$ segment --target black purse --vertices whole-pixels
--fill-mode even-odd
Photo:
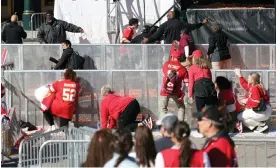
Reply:
[[[266,104],[264,99],[262,98],[260,101],[259,106],[255,108],[253,108],[253,111],[258,112],[265,111],[266,109]]]

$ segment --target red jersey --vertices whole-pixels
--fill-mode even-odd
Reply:
[[[249,108],[255,108],[259,106],[261,99],[265,99],[264,100],[268,105],[269,103],[269,97],[265,91],[263,91],[263,90],[260,86],[256,85],[253,86],[252,83],[248,83],[243,77],[240,77],[239,80],[241,85],[248,93],[248,99],[246,103],[246,107]]]
[[[196,81],[202,78],[207,78],[212,79],[212,75],[210,69],[208,68],[201,68],[195,65],[192,65],[190,68],[188,74],[189,72],[189,97],[193,97],[194,90],[193,90],[195,82]]]
[[[124,111],[128,104],[134,100],[134,98],[128,97],[122,97],[114,94],[110,94],[106,96],[105,96],[101,102],[100,110],[101,118],[101,128],[116,128],[117,124],[116,124],[119,118],[121,113]]]
[[[130,26],[128,26],[128,27],[124,29],[123,34],[123,38],[125,38],[129,40],[130,41],[131,41],[134,35],[134,31],[132,27]]]
[[[237,158],[234,148],[235,147],[231,144],[230,140],[225,137],[213,137],[205,144],[202,150],[206,152],[208,154],[210,161],[211,166],[214,167],[238,167]]]
[[[242,109],[241,105],[240,105],[236,95],[235,96],[231,89],[222,89],[224,90],[220,90],[218,95],[218,99],[221,100],[225,101],[227,107],[227,105],[235,104],[235,112],[241,112],[242,110]]]
[[[163,72],[163,82],[160,93],[161,96],[167,96],[171,95],[163,90],[164,85],[166,85],[166,81],[168,74],[171,70],[176,70],[178,75],[177,82],[177,84],[174,92],[173,95],[181,96],[185,93],[182,91],[182,87],[184,83],[188,83],[188,74],[187,70],[182,64],[177,61],[167,61],[163,66],[162,70]]]
[[[179,167],[180,165],[179,157],[180,155],[180,149],[170,148],[168,149],[164,149],[166,150],[161,151],[162,157],[163,155],[164,167]],[[205,167],[207,166],[209,162],[208,155],[204,152],[200,150],[198,150],[192,149],[190,164],[190,167]]]
[[[64,79],[65,80],[60,80],[55,82],[50,88],[50,89],[51,92],[55,92],[55,98],[51,106],[51,111],[53,115],[67,119],[72,119],[73,113],[75,112],[77,99],[78,94],[79,90],[79,84],[73,81]]]

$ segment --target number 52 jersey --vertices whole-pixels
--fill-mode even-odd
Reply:
[[[59,80],[52,84],[51,88],[50,86],[50,91],[55,93],[56,96],[51,106],[51,111],[53,115],[67,119],[72,119],[73,114],[76,108],[77,102],[77,98],[80,86],[79,85],[79,84],[73,81],[64,79],[63,80]]]

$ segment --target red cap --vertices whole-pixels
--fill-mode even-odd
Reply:
[[[180,58],[181,56],[181,54],[179,50],[175,50],[177,51],[173,51],[171,56],[175,58]]]
[[[203,57],[203,55],[201,51],[200,50],[196,50],[192,53],[193,54],[188,57],[192,57],[199,58]]]

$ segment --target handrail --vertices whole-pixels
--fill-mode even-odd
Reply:
[[[42,151],[44,148],[44,146],[48,145],[50,143],[62,143],[66,142],[73,143],[88,143],[91,141],[89,140],[51,140],[44,142],[41,146],[39,152],[39,167],[42,167]]]

